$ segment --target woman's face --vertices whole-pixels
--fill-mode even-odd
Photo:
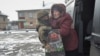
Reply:
[[[53,15],[55,19],[56,19],[60,17],[60,12],[56,10],[53,10]]]

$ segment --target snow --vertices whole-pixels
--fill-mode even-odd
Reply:
[[[0,34],[0,56],[45,56],[45,51],[42,47],[42,45],[39,40],[38,37],[38,33],[35,31],[30,30],[29,32],[23,31],[25,30],[21,30],[17,31],[13,30],[11,31],[10,32],[12,33],[6,33],[5,35],[5,32],[9,32],[10,31],[1,31]]]

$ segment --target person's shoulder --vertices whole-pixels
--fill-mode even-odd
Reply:
[[[68,21],[73,22],[73,21],[69,13],[66,13],[64,17],[64,21]]]
[[[65,16],[70,17],[71,17],[69,13],[66,13]]]
[[[65,14],[66,19],[72,19],[71,15],[68,13]]]

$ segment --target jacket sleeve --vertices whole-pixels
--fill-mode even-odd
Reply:
[[[68,18],[67,16],[67,19],[63,20],[63,21],[60,26],[60,32],[61,36],[68,36],[70,34],[71,30],[72,21],[71,17]]]
[[[36,31],[38,31],[40,27],[40,25],[36,26]]]

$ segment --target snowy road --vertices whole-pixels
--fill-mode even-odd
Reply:
[[[35,31],[26,32],[24,31],[12,31],[9,33],[5,32],[1,31],[3,32],[0,32],[0,56],[45,56],[44,51],[45,53],[44,49],[41,48],[42,44],[40,42],[38,38],[38,33]]]

